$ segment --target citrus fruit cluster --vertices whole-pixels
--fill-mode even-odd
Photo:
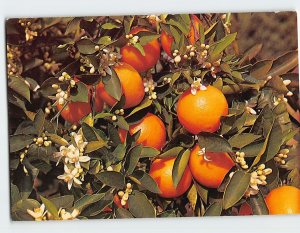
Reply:
[[[230,33],[230,16],[217,15],[207,20],[208,15],[179,15],[107,17],[90,20],[75,18],[64,28],[66,35],[70,34],[73,41],[60,44],[57,49],[72,61],[56,72],[55,77],[46,78],[38,88],[43,99],[47,99],[46,110],[30,111],[34,108],[22,108],[27,120],[20,124],[11,140],[11,152],[17,159],[16,171],[22,166],[27,176],[33,176],[32,168],[39,167],[44,174],[37,176],[31,188],[40,195],[44,206],[35,200],[29,205],[35,208],[25,212],[37,220],[58,219],[61,213],[53,207],[69,197],[61,196],[60,202],[50,196],[44,197],[36,190],[43,190],[42,179],[51,175],[57,184],[57,192],[66,193],[72,197],[74,216],[66,211],[73,219],[80,215],[93,218],[140,217],[172,216],[249,215],[261,213],[266,214],[300,214],[300,191],[297,187],[298,168],[280,160],[288,159],[288,153],[297,147],[290,143],[296,133],[295,126],[288,113],[288,99],[293,93],[286,87],[291,83],[279,77],[295,67],[292,53],[277,59],[291,62],[283,68],[274,67],[265,61],[255,66],[252,55],[240,56],[236,51],[236,33]],[[35,138],[46,137],[48,146],[36,148]],[[279,173],[289,169],[288,178],[279,177]],[[15,208],[23,213],[22,204],[17,200]],[[284,62],[273,61],[278,65]],[[19,180],[14,175],[12,180]],[[283,179],[283,186],[278,179]]]

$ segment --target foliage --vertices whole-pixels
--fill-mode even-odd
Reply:
[[[230,13],[226,19],[219,14],[199,15],[202,23],[196,35],[195,54],[178,63],[163,53],[156,67],[140,75],[151,78],[158,84],[155,88],[156,99],[146,94],[143,101],[136,107],[125,109],[123,115],[117,113],[124,105],[124,98],[118,77],[113,68],[120,57],[120,48],[129,43],[126,37],[136,25],[148,28],[151,32],[141,32],[135,46],[143,54],[143,45],[159,37],[162,30],[173,36],[172,50],[177,49],[179,54],[189,53],[189,42],[187,37],[191,20],[189,15],[141,16],[11,19],[7,20],[7,50],[10,153],[11,211],[13,220],[34,220],[27,210],[37,208],[43,203],[47,210],[46,219],[160,217],[191,216],[236,215],[240,205],[246,201],[252,206],[255,214],[267,214],[263,196],[283,182],[300,188],[300,173],[298,148],[299,104],[296,96],[290,94],[298,92],[298,76],[291,71],[298,65],[297,51],[290,51],[275,59],[258,61],[255,57],[261,49],[261,45],[255,45],[243,54],[238,53],[237,33],[230,33]],[[153,159],[176,156],[172,174],[174,185],[178,184],[187,165],[190,151],[197,143],[208,151],[228,152],[237,165],[227,174],[219,189],[208,189],[195,181],[187,193],[177,199],[166,199],[159,197],[160,190],[149,174],[149,167]],[[180,124],[176,114],[176,104],[179,97],[199,77],[204,85],[214,85],[225,94],[230,107],[228,116],[223,117],[220,129],[214,133],[203,132],[198,135],[189,134]],[[103,111],[97,112],[92,99],[92,112],[83,118],[78,126],[72,125],[63,119],[55,106],[60,99],[56,99],[57,86],[70,95],[71,101],[89,102],[94,89],[102,80],[107,92],[119,101],[113,106],[105,105]],[[149,111],[162,118],[167,130],[167,143],[161,150],[136,144],[139,133],[127,136],[125,142],[121,142],[118,132],[119,128],[128,130],[130,125],[139,121]],[[251,193],[250,176],[262,163],[272,170],[265,185],[259,186],[259,193]],[[82,149],[82,160],[67,167],[62,152],[71,146]],[[128,208],[119,208],[114,203],[114,196],[125,189],[129,189]],[[244,152],[247,168],[238,162],[236,152]],[[80,82],[65,82],[69,77],[76,77]],[[288,90],[286,80],[292,80]],[[288,158],[280,156],[289,154],[287,148],[291,152]],[[67,175],[76,169],[72,177]],[[107,56],[116,56],[112,61]],[[64,211],[75,213],[69,216]],[[132,184],[131,188],[125,187],[128,183]]]

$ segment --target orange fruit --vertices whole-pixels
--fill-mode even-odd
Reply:
[[[144,97],[145,91],[144,93],[144,88],[143,81],[141,77],[137,71],[130,65],[126,63],[118,63],[120,64],[114,66],[114,69],[119,78],[124,96],[125,96],[125,103],[124,108],[130,108],[136,106],[141,102]],[[105,90],[104,85],[101,81],[97,86],[96,89],[96,94],[97,98],[100,98],[109,105],[112,106],[118,101],[111,96],[110,96],[108,92]]]
[[[155,115],[151,113],[148,113],[141,121],[136,124],[130,126],[129,131],[130,134],[132,135],[140,130],[141,130],[139,138],[137,140],[137,144],[142,144],[143,146],[147,146],[155,148],[159,150],[165,145],[166,141],[166,129],[164,124],[160,118]],[[123,129],[119,129],[119,135],[122,142],[124,142],[126,138],[127,132],[127,131]]]
[[[265,199],[267,206],[269,210],[269,214],[273,215],[278,214],[300,214],[300,189],[297,188],[292,186],[283,186],[272,190],[266,197]]]
[[[128,200],[125,205],[126,206],[122,206],[120,198],[117,193],[116,195],[115,193],[113,201],[115,205],[119,208],[124,208],[128,209]]]
[[[99,96],[98,95],[96,90],[94,101],[94,111],[97,112],[102,112],[104,105],[104,103],[101,97]]]
[[[194,45],[197,39],[199,39],[199,26],[201,25],[201,21],[199,19],[196,15],[192,15],[190,16],[191,20],[191,24],[189,33],[187,37],[191,45]],[[164,51],[171,57],[172,57],[172,53],[171,48],[172,48],[172,44],[174,41],[174,40],[173,36],[169,35],[164,31],[162,31],[161,36],[161,44]]]
[[[80,102],[69,102],[62,111],[60,115],[67,121],[72,124],[77,125],[78,125],[80,120],[91,112],[91,108],[90,103]],[[65,105],[56,104],[58,111],[60,111],[63,107]]]
[[[199,145],[196,145],[191,152],[189,163],[189,167],[191,171],[193,177],[201,184],[209,188],[218,188],[222,182],[224,178],[229,171],[234,165],[234,163],[228,154],[223,152],[207,152],[203,155],[199,154],[200,149]]]
[[[221,116],[224,116],[228,114],[228,106],[226,98],[220,90],[212,86],[207,86],[207,90],[198,90],[194,96],[191,92],[191,89],[186,90],[180,97],[178,101],[177,109],[177,113],[179,121],[183,126],[186,130],[193,134],[197,134],[203,131],[208,132],[214,132],[218,130],[220,126],[220,122]]]
[[[135,68],[138,72],[144,72],[155,66],[160,57],[160,45],[157,39],[154,39],[143,46],[144,52],[145,52],[145,56],[144,57],[138,49],[131,45],[125,45],[125,46],[121,48],[122,61],[123,61],[129,64]],[[133,29],[132,29],[130,33],[134,35],[140,32],[145,31],[150,31],[146,29],[141,27],[137,27]]]
[[[242,204],[239,210],[238,216],[239,215],[240,216],[244,216],[253,215],[253,212],[251,206],[246,202]]]
[[[174,186],[172,176],[172,171],[175,160],[175,158],[169,158],[165,159],[155,159],[151,165],[149,174],[156,182],[161,192],[159,195],[162,197],[167,198],[175,198],[180,196],[186,192],[190,186],[192,181],[192,178],[190,170],[188,166],[186,168],[181,179],[176,188]]]

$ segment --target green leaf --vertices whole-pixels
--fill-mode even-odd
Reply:
[[[82,39],[76,42],[76,44],[78,49],[80,53],[90,55],[90,54],[94,54],[96,51],[95,46],[98,45],[89,39]]]
[[[49,137],[50,140],[55,143],[62,146],[67,146],[68,144],[68,142],[63,138],[55,134],[46,133],[47,137]]]
[[[81,82],[77,82],[76,84],[76,88],[77,88],[75,92],[71,92],[70,100],[73,102],[81,102],[88,103],[89,101],[88,87],[83,83]]]
[[[70,33],[80,29],[80,22],[82,18],[78,17],[76,17],[71,20],[69,22],[66,29],[65,34],[66,35]]]
[[[54,203],[51,201],[47,199],[42,196],[40,196],[40,197],[46,208],[54,217],[55,219],[59,219],[58,210]]]
[[[142,151],[142,146],[140,145],[136,145],[138,146],[133,147],[128,153],[126,157],[126,163],[125,163],[127,170],[126,168],[126,173],[129,175],[133,172],[138,162]]]
[[[183,149],[183,147],[174,147],[157,156],[157,158],[162,159],[162,158],[166,158],[177,157],[177,156]]]
[[[290,51],[292,52],[287,52],[287,53],[279,57],[273,62],[271,70],[268,72],[266,76],[276,76],[284,74],[296,67],[298,64],[298,51]]]
[[[127,131],[129,130],[129,125],[125,119],[124,117],[120,116],[117,117],[117,121],[116,123],[119,127],[120,128],[121,128]]]
[[[198,143],[200,147],[201,148],[205,148],[206,151],[213,152],[231,152],[232,150],[230,145],[227,140],[219,135],[212,133],[205,132],[201,132],[198,136]]]
[[[268,73],[272,66],[273,62],[272,60],[261,60],[263,61],[258,61],[258,62],[254,64],[250,71],[250,76],[251,76],[259,80],[265,80],[266,76],[267,72]]]
[[[271,80],[267,83],[267,86],[272,87],[272,89],[276,90],[279,94],[285,94],[289,91],[285,84],[283,82],[282,78],[281,78],[278,76],[273,76]]]
[[[230,34],[221,39],[220,41],[216,42],[216,43],[215,47],[214,45],[211,52],[210,53],[210,57],[211,61],[215,61],[226,48],[235,40],[237,33],[234,33]]]
[[[155,218],[156,214],[155,208],[153,206],[148,199],[146,195],[136,190],[129,196],[128,202],[129,210],[133,215],[134,216],[138,218]]]
[[[28,145],[32,143],[34,137],[30,135],[13,135],[15,136],[10,136],[9,143],[10,149],[10,153],[16,152],[23,149],[24,148]]]
[[[143,47],[140,43],[136,43],[132,45],[137,49],[138,49],[138,51],[143,55],[141,56],[145,56],[145,52]]]
[[[176,81],[176,79],[177,81],[180,76],[181,76],[181,72],[179,71],[180,72],[175,72],[172,76],[172,81],[171,79],[170,85],[173,86]]]
[[[114,116],[114,114],[105,112],[103,112],[96,114],[94,117],[94,119],[101,119],[106,118],[109,117],[107,118]]]
[[[21,197],[18,187],[12,183],[10,185],[10,191],[11,203],[12,205],[19,201],[21,198]]]
[[[157,193],[157,194],[161,193],[161,192],[157,184],[150,175],[145,172],[142,170],[138,170],[134,171],[130,177],[131,178],[135,178],[131,180],[135,181],[138,185],[140,185],[146,189],[153,193]]]
[[[264,144],[264,141],[260,141],[258,142],[254,142],[248,145],[247,145],[241,149],[239,150],[245,153],[245,157],[256,157],[262,149]]]
[[[195,185],[192,185],[187,194],[187,197],[191,206],[194,211],[196,206],[197,201],[197,197],[198,197],[197,193],[197,189]]]
[[[40,109],[39,109],[35,116],[35,117],[33,122],[37,132],[37,134],[39,137],[42,133],[44,128],[45,119],[45,115],[44,112]]]
[[[143,109],[147,108],[147,107],[151,106],[152,102],[153,101],[147,98],[145,98],[142,102],[129,113],[126,117],[127,118],[138,112]]]
[[[268,143],[270,136],[274,123],[274,120],[273,122],[270,129],[269,128],[269,132],[268,132],[263,145],[261,149],[255,158],[253,162],[251,167],[255,166],[260,161],[266,150],[268,145]]]
[[[139,38],[139,43],[143,46],[149,44],[147,43],[154,41],[152,40],[156,40],[161,36],[156,34],[150,33],[145,34],[147,35],[141,35]]]
[[[178,187],[177,186],[181,179],[184,173],[189,160],[190,154],[190,150],[188,149],[181,153],[179,154],[175,160],[172,171],[172,178],[174,186],[174,187]]]
[[[102,183],[111,187],[117,188],[120,189],[124,188],[125,184],[125,178],[121,173],[114,171],[105,171],[98,174],[96,174],[96,176]]]
[[[26,64],[23,65],[24,69],[23,72],[25,72],[37,67],[42,65],[44,62],[43,60],[35,57],[31,59],[30,59],[24,63]]]
[[[115,99],[118,101],[120,101],[122,94],[123,94],[121,84],[119,78],[114,69],[111,69],[112,73],[112,75],[111,76],[107,78],[103,78],[104,87],[105,89],[108,93],[110,95]]]
[[[71,208],[73,206],[74,200],[74,196],[72,195],[63,195],[65,196],[60,196],[49,199],[49,201],[50,201],[58,208],[56,209],[63,208]]]
[[[140,157],[141,158],[151,158],[155,157],[160,154],[160,151],[154,148],[150,147],[143,147],[142,150]]]
[[[248,145],[253,142],[260,138],[262,136],[249,133],[240,133],[242,134],[237,134],[230,138],[228,141],[232,147],[239,148],[246,147],[244,146]]]
[[[240,60],[238,64],[241,66],[242,65],[247,62],[250,62],[261,50],[263,46],[263,44],[255,44],[255,45],[251,47],[245,51],[243,56]]]
[[[106,146],[107,146],[107,143],[104,141],[90,141],[86,146],[85,152],[88,153],[90,153]]]
[[[252,208],[253,214],[256,215],[268,215],[269,213],[268,209],[265,202],[263,195],[262,195],[260,191],[257,195],[251,195],[249,199],[249,203]]]
[[[208,189],[205,187],[201,185],[195,181],[194,180],[194,184],[197,190],[197,192],[204,203],[207,204],[208,200]]]
[[[233,174],[233,175],[225,189],[223,200],[223,209],[227,209],[233,206],[234,205],[242,198],[249,186],[251,175],[251,174],[243,172],[244,171],[238,171]]]
[[[204,216],[220,216],[222,212],[222,202],[215,202],[209,206],[206,211],[205,210]]]
[[[86,195],[85,195],[79,199],[74,203],[74,208],[79,209],[81,211],[82,211],[90,205],[96,202],[97,202],[103,198],[105,194],[103,193],[98,193],[100,194]]]
[[[27,100],[30,102],[30,89],[23,79],[19,77],[15,76],[9,76],[8,79],[8,87],[9,87],[17,93],[22,96]]]
[[[124,160],[123,159],[126,153],[126,148],[124,144],[118,144],[114,151],[112,153],[116,159],[118,161]]]
[[[114,23],[105,23],[100,27],[106,30],[112,30],[110,29],[120,28],[120,25],[118,25]]]
[[[132,214],[127,210],[123,208],[118,208],[116,211],[116,216],[118,219],[129,218],[133,218]]]
[[[125,33],[127,35],[130,33],[131,27],[134,20],[134,16],[125,16],[123,21]]]

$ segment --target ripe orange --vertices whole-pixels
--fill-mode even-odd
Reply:
[[[208,132],[214,132],[219,129],[220,125],[220,117],[228,114],[228,105],[225,97],[221,91],[216,88],[212,86],[207,86],[207,90],[198,90],[194,96],[191,92],[191,89],[186,90],[180,97],[178,101],[177,109],[177,113],[179,121],[184,127],[188,131],[193,134],[197,134],[203,131]]]
[[[209,188],[217,188],[222,182],[224,178],[229,171],[234,165],[234,163],[227,153],[219,152],[207,152],[203,155],[199,154],[200,149],[199,145],[196,145],[191,152],[189,163],[189,167],[194,178],[201,184]]]
[[[119,63],[118,65],[114,66],[114,69],[118,76],[121,84],[123,93],[125,97],[125,104],[124,108],[130,108],[136,106],[141,102],[144,97],[145,91],[144,93],[144,88],[143,81],[141,77],[137,71],[130,65],[126,63]],[[118,101],[108,94],[104,87],[104,84],[101,82],[97,85],[96,90],[96,94],[97,98],[99,97],[110,106],[114,105],[114,104]]]
[[[94,111],[97,112],[102,112],[104,105],[104,103],[101,97],[99,96],[98,95],[96,90],[94,101]]]
[[[201,21],[199,19],[196,15],[191,15],[191,23],[190,30],[188,36],[189,41],[191,45],[194,45],[196,41],[199,37],[199,26],[201,25]],[[171,50],[172,46],[173,41],[174,43],[174,38],[166,33],[165,31],[162,31],[161,38],[161,44],[164,51],[171,57],[172,57],[172,52]]]
[[[155,148],[159,150],[165,145],[166,141],[166,129],[164,124],[160,118],[155,115],[151,113],[148,113],[141,121],[136,124],[130,126],[129,133],[132,135],[140,130],[141,130],[140,136],[137,140],[137,144],[142,144],[143,146],[147,146]],[[126,138],[127,132],[127,131],[123,129],[119,129],[119,135],[122,142],[124,142]]]
[[[186,168],[181,179],[176,188],[174,187],[173,182],[172,175],[172,171],[175,160],[175,158],[169,158],[165,159],[158,159],[154,160],[150,168],[150,170],[149,174],[156,182],[161,192],[159,195],[162,197],[167,198],[175,198],[180,196],[186,192],[190,186],[192,181],[192,178],[190,170],[188,166]]]
[[[80,102],[69,102],[66,107],[62,110],[61,115],[65,120],[72,124],[77,125],[78,125],[80,120],[91,112],[91,108],[90,103]],[[57,104],[57,108],[59,112],[63,107],[63,105]]]
[[[121,48],[122,61],[123,61],[131,65],[139,72],[144,72],[155,66],[155,65],[159,59],[160,55],[160,45],[157,39],[155,39],[143,46],[143,48],[145,53],[144,57],[139,50],[133,46],[131,45],[125,45],[125,46]],[[130,34],[134,35],[142,31],[150,31],[146,29],[141,27],[137,27],[132,30],[131,30]]]
[[[240,216],[244,216],[253,215],[253,212],[251,206],[246,202],[242,204],[239,210],[238,216],[239,215]]]
[[[265,199],[267,206],[269,210],[269,214],[273,215],[278,214],[300,214],[300,189],[297,188],[292,186],[283,186],[278,188],[274,189],[267,195]]]

